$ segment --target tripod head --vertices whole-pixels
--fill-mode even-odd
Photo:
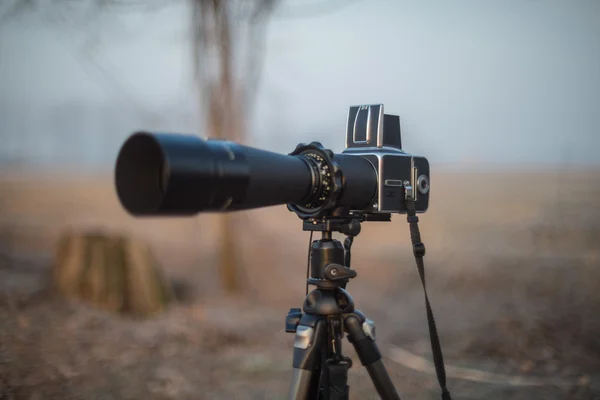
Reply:
[[[311,244],[310,256],[311,274],[308,280],[308,284],[316,285],[318,288],[325,289],[340,287],[345,288],[346,283],[352,278],[356,276],[356,272],[350,269],[350,250],[354,237],[361,232],[361,223],[367,221],[391,221],[391,213],[373,214],[350,212],[348,208],[339,207],[322,217],[309,217],[303,218],[303,231],[322,232],[321,239]],[[332,238],[332,232],[339,232],[347,236],[343,248],[340,242]]]
[[[325,216],[319,217],[303,217],[303,231],[321,232],[321,239],[312,242],[309,252],[310,266],[310,275],[307,279],[307,284],[316,286],[320,289],[344,288],[348,281],[356,276],[356,272],[350,269],[350,247],[354,238],[361,232],[361,224],[365,219],[364,214],[353,214],[344,208],[337,208]],[[333,239],[333,232],[339,232],[347,236],[344,246],[337,240]]]

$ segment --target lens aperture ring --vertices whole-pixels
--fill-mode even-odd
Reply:
[[[338,197],[342,189],[342,172],[339,165],[334,159],[334,155],[332,151],[324,148],[319,142],[313,142],[309,144],[299,144],[294,151],[290,155],[298,156],[304,160],[310,168],[313,179],[312,185],[308,195],[302,204],[288,205],[288,209],[297,213],[301,218],[316,217],[322,215],[325,211],[330,210],[336,207]]]

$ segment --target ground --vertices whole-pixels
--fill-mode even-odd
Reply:
[[[238,253],[244,278],[244,292],[232,297],[219,291],[215,257],[215,214],[190,218],[137,220],[126,215],[119,207],[108,176],[80,176],[53,173],[44,175],[9,171],[0,176],[0,287],[2,296],[0,330],[0,399],[285,399],[291,372],[292,335],[283,331],[287,309],[302,305],[308,234],[301,231],[301,221],[282,206],[238,214]],[[421,218],[421,232],[427,248],[426,262],[428,286],[442,342],[448,373],[448,386],[456,399],[600,399],[600,295],[598,279],[600,264],[600,173],[595,171],[523,172],[467,173],[447,170],[432,178],[432,205]],[[431,366],[422,291],[410,250],[407,224],[402,216],[395,216],[392,223],[365,224],[353,247],[352,266],[359,274],[348,286],[358,308],[377,323],[378,342],[388,370],[403,399],[439,399],[437,382]],[[65,230],[95,229],[130,234],[149,242],[176,288],[179,300],[165,313],[144,320],[114,315],[79,302],[66,301],[54,293],[49,276],[57,238]],[[350,373],[351,399],[378,398],[366,372],[357,361]],[[354,352],[346,341],[344,351],[355,359]]]

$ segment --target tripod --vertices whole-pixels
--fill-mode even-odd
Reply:
[[[344,288],[349,280],[357,275],[355,271],[349,268],[349,245],[345,248],[339,241],[332,238],[332,232],[336,231],[347,234],[350,240],[360,232],[360,219],[326,219],[321,222],[304,220],[304,230],[322,231],[322,238],[313,242],[310,251],[310,277],[306,283],[317,287],[306,296],[302,309],[296,308],[290,309],[286,321],[286,332],[295,333],[293,360],[293,372],[288,398],[296,400],[343,400],[349,398],[348,369],[352,367],[351,359],[342,355],[342,340],[346,332],[349,341],[353,345],[362,364],[367,370],[380,397],[385,400],[400,399],[386,370],[375,342],[375,325],[359,311],[355,309],[353,299]]]

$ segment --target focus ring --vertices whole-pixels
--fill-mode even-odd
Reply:
[[[302,205],[288,205],[288,209],[295,212],[302,218],[314,217],[319,216],[326,211],[336,207],[338,197],[341,192],[342,186],[342,173],[338,164],[334,159],[333,151],[325,149],[319,142],[313,142],[307,145],[305,144],[299,144],[291,155],[300,157],[306,162],[310,169],[313,180],[309,194]]]

